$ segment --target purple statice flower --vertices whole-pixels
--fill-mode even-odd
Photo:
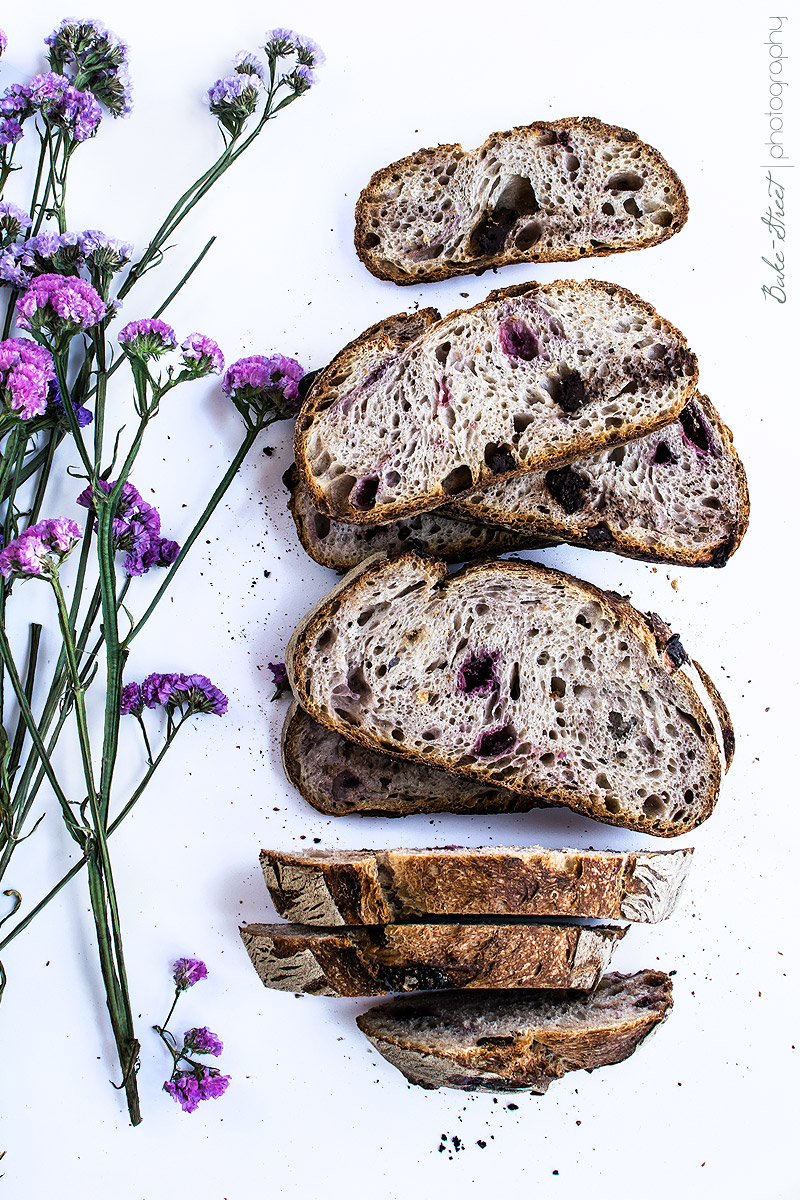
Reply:
[[[242,50],[237,53],[234,60],[234,68],[236,72],[245,75],[254,75],[263,81],[264,77],[264,66],[256,56],[251,53]]]
[[[261,79],[256,73],[242,73],[238,71],[217,80],[207,92],[209,110],[229,133],[236,136],[240,133],[247,119],[256,110],[261,88]]]
[[[52,415],[56,418],[64,418],[64,412],[63,401],[56,381],[52,380],[50,384],[47,409],[48,415]],[[93,414],[89,409],[73,401],[73,410],[78,428],[84,428],[93,422]]]
[[[184,1035],[184,1050],[195,1053],[208,1054],[219,1057],[223,1050],[223,1043],[218,1036],[206,1027],[196,1027],[187,1031]]]
[[[272,675],[275,688],[271,701],[276,701],[285,692],[289,690],[289,686],[286,666],[283,662],[267,663],[268,668]]]
[[[299,66],[305,66],[310,68],[322,66],[326,61],[325,56],[318,44],[308,37],[284,28],[278,28],[267,32],[265,50],[271,59],[275,59],[295,55]]]
[[[21,421],[43,415],[47,410],[51,387],[55,378],[55,371],[52,357],[46,349],[26,339],[13,338],[0,342],[0,394],[5,412],[16,415]]]
[[[45,274],[32,279],[25,294],[17,301],[18,323],[29,330],[46,329],[57,335],[71,335],[79,331],[86,331],[100,323],[106,315],[106,305],[95,289],[86,281],[78,277],[55,274]]]
[[[311,87],[316,81],[316,76],[313,70],[308,66],[304,64],[299,64],[293,71],[284,76],[284,81],[292,87],[297,95],[301,95]]]
[[[0,118],[0,146],[15,145],[23,137],[23,130],[22,125],[18,119],[11,117],[7,118]]]
[[[5,284],[20,290],[27,288],[35,270],[35,260],[33,254],[26,249],[25,244],[12,243],[6,246],[0,253],[0,285]]]
[[[134,248],[132,244],[108,236],[98,230],[86,230],[78,234],[80,249],[87,266],[114,272],[118,271],[131,260]]]
[[[144,702],[141,693],[140,685],[136,683],[129,683],[123,687],[121,696],[120,707],[120,711],[121,715],[137,715],[141,713]]]
[[[14,240],[23,230],[30,228],[32,221],[27,212],[11,202],[0,202],[0,233],[4,239]]]
[[[112,526],[115,550],[127,552],[123,566],[129,576],[139,577],[155,566],[165,566],[175,561],[180,551],[178,544],[160,536],[161,524],[160,515],[155,507],[146,502],[138,491],[130,482],[125,482],[118,499]],[[94,511],[94,494],[91,484],[77,498],[77,504]],[[108,496],[116,482],[100,479],[96,486]]]
[[[173,978],[177,988],[182,991],[186,990],[198,982],[204,980],[208,977],[208,971],[206,966],[201,960],[182,957],[175,961],[172,968]]]
[[[297,52],[298,61],[303,65],[310,67],[320,67],[324,65],[326,61],[326,57],[321,48],[317,43],[307,36],[299,34],[295,34],[295,44]]]
[[[182,342],[183,362],[187,370],[197,377],[220,373],[224,368],[224,358],[218,345],[213,339],[199,333],[192,333]]]
[[[29,527],[0,551],[0,573],[7,580],[13,573],[24,577],[37,577],[54,574],[64,559],[83,536],[83,531],[76,523],[66,518],[55,518],[41,521]]]
[[[35,264],[34,270],[36,274],[52,273],[67,274],[77,274],[84,260],[79,233],[67,231],[61,234],[45,233],[29,239],[23,245],[23,249],[32,256]]]
[[[190,675],[174,673],[153,673],[146,678],[140,687],[145,706],[152,708],[163,706],[169,714],[177,710],[185,717],[198,714],[224,715],[227,711],[228,699],[207,677],[198,674]]]
[[[144,361],[161,356],[178,345],[174,330],[166,323],[158,319],[140,319],[128,323],[118,334],[118,339],[125,353],[130,357]]]
[[[215,1099],[223,1095],[230,1083],[230,1076],[206,1069],[200,1073],[184,1071],[178,1072],[172,1080],[165,1082],[164,1089],[181,1107],[184,1112],[190,1113],[195,1111],[202,1100]]]
[[[91,92],[74,87],[66,76],[51,71],[34,76],[30,81],[30,101],[33,109],[41,112],[48,121],[70,134],[75,141],[82,142],[93,136],[99,126],[102,116],[100,105]]]
[[[4,31],[0,29],[0,57],[4,53],[7,47],[7,36]]]
[[[177,1072],[174,1079],[165,1082],[163,1088],[181,1107],[182,1111],[189,1113],[194,1112],[198,1107],[201,1099],[199,1085],[194,1073],[190,1071]]]
[[[63,72],[68,66],[72,74],[72,83],[78,88],[86,89],[105,105],[115,117],[129,115],[132,107],[130,80],[128,70],[128,47],[118,36],[97,20],[80,21],[66,18],[44,41],[50,47],[49,56],[50,64],[54,71]]]
[[[221,387],[247,421],[284,419],[295,414],[299,408],[299,392],[298,385],[304,374],[303,369],[295,359],[278,354],[270,356],[252,356],[235,361],[224,374]]]
[[[28,85],[12,84],[0,96],[0,117],[15,118],[22,123],[33,113],[32,91]]]

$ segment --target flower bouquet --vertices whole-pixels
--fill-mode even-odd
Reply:
[[[0,356],[0,877],[7,882],[13,854],[43,818],[36,806],[54,799],[78,852],[71,870],[31,907],[8,885],[9,910],[0,921],[0,953],[79,871],[86,871],[104,989],[131,1122],[141,1121],[136,1075],[139,1052],[123,951],[123,925],[112,868],[110,840],[142,794],[183,724],[199,714],[225,715],[228,699],[203,675],[153,672],[140,682],[124,679],[127,655],[260,434],[269,424],[295,415],[303,386],[303,370],[296,361],[278,354],[249,356],[224,369],[223,355],[213,338],[194,332],[180,340],[161,316],[211,248],[213,237],[152,316],[138,316],[129,296],[141,277],[162,262],[169,241],[188,213],[282,110],[309,91],[323,57],[315,43],[284,28],[267,33],[261,57],[242,51],[231,74],[216,81],[206,95],[224,142],[220,155],[177,200],[138,257],[130,244],[96,230],[70,231],[67,216],[68,173],[74,154],[95,136],[107,114],[123,118],[131,112],[128,47],[97,21],[64,20],[46,40],[50,69],[0,93],[0,282],[6,297]],[[161,515],[131,482],[139,453],[164,399],[175,387],[223,373],[221,389],[240,413],[245,428],[241,444],[182,545],[162,533]],[[173,1056],[173,1076],[164,1086],[186,1111],[225,1090],[227,1078],[194,1056],[219,1054],[220,1042],[207,1028],[189,1030],[180,1046],[163,1023],[157,1030]],[[48,586],[61,649],[50,662],[41,651],[42,625],[31,622],[21,647],[7,632],[6,617],[33,579]],[[133,718],[142,735],[143,767],[133,793],[120,796],[114,785],[122,716]],[[77,477],[74,515],[50,514],[49,493],[64,460]],[[54,749],[64,737],[75,737],[83,777],[77,790],[63,782],[54,763]],[[131,430],[108,435],[105,419],[109,385],[122,367],[113,387],[130,396]],[[15,154],[22,138],[38,139],[37,167],[26,188]],[[179,960],[174,969],[177,996],[206,972],[198,960]],[[151,571],[164,573],[153,596],[137,610],[136,581]],[[85,703],[89,689],[105,690],[102,728],[93,728]],[[0,962],[0,997],[7,980]]]

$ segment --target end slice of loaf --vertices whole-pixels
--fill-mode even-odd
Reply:
[[[295,462],[316,507],[331,517],[353,524],[383,523],[436,507],[506,477],[562,467],[570,462],[644,436],[676,420],[696,388],[697,364],[681,333],[638,296],[616,285],[591,280],[522,285],[491,293],[484,303],[441,319],[429,309],[408,326],[403,314],[373,326],[341,352],[314,382],[300,412],[295,433]]]
[[[587,117],[540,122],[491,135],[480,148],[466,153],[460,145],[444,145],[415,153],[374,173],[356,206],[355,247],[360,258],[373,275],[402,285],[436,281],[515,263],[569,261],[655,245],[674,235],[685,223],[689,207],[682,183],[660,154],[631,131]]]
[[[260,979],[269,988],[331,996],[362,996],[436,989],[531,988],[562,988],[588,990],[596,985],[626,927],[487,922],[483,923],[410,924],[329,929],[293,924],[250,924],[239,931]]]
[[[535,847],[455,847],[383,850],[312,850],[299,854],[263,849],[259,859],[275,908],[282,917],[312,925],[378,925],[420,917],[453,916],[571,917],[659,922],[672,913],[691,865],[692,848],[651,852],[625,852],[582,850],[557,850]]]
[[[529,1091],[543,1095],[551,1082],[574,1070],[591,1070],[625,1060],[668,1015],[672,1006],[672,983],[665,973],[646,969],[630,976],[609,973],[590,996],[570,997],[558,993],[521,995],[507,992],[458,993],[397,1000],[374,1006],[356,1019],[359,1027],[383,1057],[414,1083],[426,1088],[446,1087],[490,1092]]]
[[[709,692],[678,638],[656,614],[641,615],[623,598],[537,564],[502,560],[471,565],[448,577],[446,564],[409,553],[392,560],[377,556],[352,572],[299,624],[287,651],[287,670],[295,696],[314,719],[353,741],[548,802],[561,803],[598,820],[658,836],[674,836],[692,829],[710,815],[718,796],[723,764],[732,750],[731,724],[717,691]]]
[[[449,812],[483,814],[506,812],[526,812],[543,804],[536,799],[473,779],[460,778],[417,760],[399,758],[368,748],[317,722],[296,702],[289,707],[284,725],[281,744],[283,765],[287,778],[311,806],[328,816],[345,816],[357,813],[385,817],[405,816],[415,813]]]
[[[340,573],[346,572],[374,553],[384,551],[393,555],[412,548],[422,550],[448,561],[457,562],[524,549],[540,549],[551,544],[549,539],[467,517],[455,516],[443,508],[424,512],[381,525],[352,525],[334,519],[316,509],[307,489],[300,485],[296,468],[292,467],[283,476],[290,493],[288,505],[302,546],[313,560]]]

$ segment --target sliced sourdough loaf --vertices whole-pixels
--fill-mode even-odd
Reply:
[[[524,811],[543,806],[535,798],[470,779],[461,778],[414,759],[394,757],[359,744],[314,720],[295,702],[289,708],[284,725],[281,745],[284,770],[289,780],[307,802],[325,815],[342,816],[358,813],[387,817],[402,816],[414,813],[453,812],[482,814]]]
[[[297,627],[287,651],[288,676],[296,698],[313,718],[351,740],[548,802],[562,803],[593,818],[657,836],[673,836],[695,827],[709,816],[718,796],[723,762],[733,750],[729,718],[717,692],[706,683],[669,627],[655,615],[642,616],[623,598],[537,564],[503,560],[474,564],[449,577],[444,563],[411,553],[390,560],[378,555],[350,573]]]
[[[485,302],[437,321],[431,309],[409,324],[403,314],[372,327],[342,351],[314,381],[297,420],[294,460],[315,506],[329,516],[354,524],[381,523],[433,508],[505,477],[561,467],[573,461],[646,435],[676,420],[696,388],[697,365],[682,335],[643,300],[617,285],[592,280],[520,285],[492,293]]]
[[[437,989],[526,988],[563,988],[587,990],[595,986],[609,962],[617,941],[625,934],[627,927],[565,925],[524,922],[486,922],[371,925],[332,929],[292,924],[250,924],[239,931],[258,974],[267,987],[320,995],[359,996]]]
[[[505,991],[439,994],[399,999],[376,1005],[357,1018],[358,1025],[379,1052],[411,1081],[425,1088],[445,1087],[492,1092],[529,1091],[543,1095],[551,1082],[574,1070],[589,1070],[624,1061],[669,1014],[672,1006],[672,983],[665,973],[646,969],[633,975],[608,974],[591,995],[571,997],[556,993],[516,993]]]
[[[691,865],[692,848],[655,852],[625,852],[582,850],[557,850],[535,847],[454,847],[382,850],[312,850],[300,854],[262,849],[260,859],[267,886],[278,913],[289,920],[328,926],[387,923],[434,916],[461,916],[568,917],[656,922],[666,919],[673,910]]]
[[[639,559],[688,566],[723,566],[738,547],[750,520],[747,479],[730,434],[706,396],[697,394],[687,403],[678,420],[649,436],[553,471],[528,473],[454,500],[450,505],[382,525],[350,525],[319,513],[293,467],[285,478],[292,491],[289,504],[303,548],[316,561],[343,573],[377,550],[394,555],[414,547],[455,562],[516,550],[535,549],[565,543]]]
[[[534,123],[490,136],[480,148],[466,153],[459,144],[419,151],[376,172],[360,196],[356,209],[355,248],[372,275],[404,285],[438,280],[515,263],[567,261],[650,246],[669,238],[684,225],[689,209],[683,185],[658,152],[630,131],[586,117]]]

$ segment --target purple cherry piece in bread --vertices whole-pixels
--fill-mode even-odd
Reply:
[[[651,459],[651,465],[672,465],[676,463],[677,459],[665,442],[660,442],[657,446],[655,451]]]
[[[350,502],[353,507],[362,511],[374,508],[379,483],[379,479],[376,475],[363,478],[355,483],[350,494]]]
[[[508,318],[499,325],[498,332],[498,339],[501,350],[507,357],[530,361],[537,357],[539,352],[538,340],[532,328],[524,321],[518,318]]]
[[[515,728],[510,724],[485,731],[481,733],[472,752],[475,756],[485,758],[498,756],[510,750],[515,744],[517,740]]]
[[[679,417],[685,440],[691,444],[703,454],[708,453],[710,449],[710,443],[708,429],[696,405],[691,402],[684,407]]]
[[[571,414],[576,412],[588,401],[585,386],[579,372],[572,370],[561,381],[560,391],[556,399],[563,411]]]
[[[494,650],[490,651],[485,649],[471,652],[462,663],[457,676],[457,689],[462,695],[477,696],[486,695],[498,687],[499,683],[495,669],[500,657],[500,650]]]
[[[578,511],[583,507],[588,484],[583,475],[568,466],[555,470],[548,471],[545,476],[545,487],[566,513],[572,514]]]

